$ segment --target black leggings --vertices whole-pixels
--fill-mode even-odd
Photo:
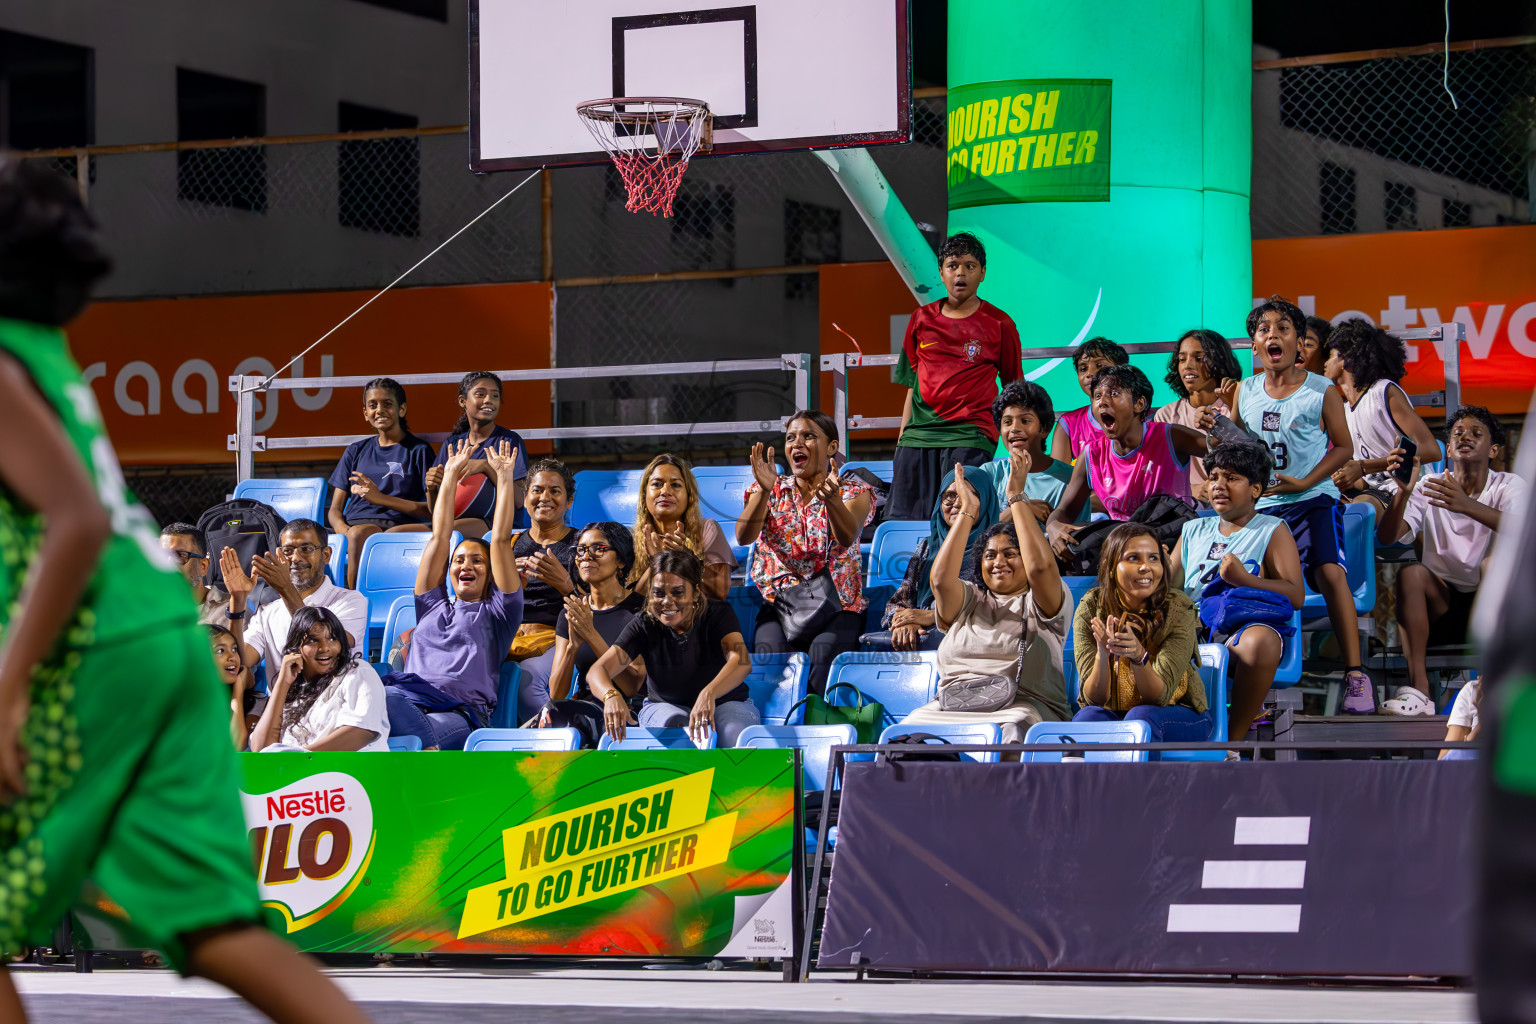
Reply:
[[[770,601],[761,607],[757,616],[753,646],[756,653],[765,654],[800,652],[810,654],[809,690],[819,695],[824,692],[832,661],[838,654],[858,650],[860,636],[865,631],[866,613],[843,611],[834,616],[822,631],[806,642],[791,644],[786,637],[774,607]]]

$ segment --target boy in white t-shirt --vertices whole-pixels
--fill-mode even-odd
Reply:
[[[1383,713],[1405,716],[1434,715],[1425,661],[1427,647],[1465,643],[1469,618],[1491,543],[1504,512],[1525,499],[1526,483],[1514,474],[1493,471],[1488,467],[1494,451],[1505,444],[1505,431],[1487,408],[1463,405],[1449,417],[1447,470],[1417,481],[1419,460],[1415,459],[1414,478],[1399,490],[1377,526],[1380,543],[1402,543],[1417,537],[1421,544],[1420,562],[1404,566],[1397,580],[1397,616],[1411,685],[1400,687],[1395,698],[1382,704]]]

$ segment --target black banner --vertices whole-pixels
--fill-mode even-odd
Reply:
[[[1476,764],[1472,762],[1332,761],[1246,764],[853,764],[845,782],[819,965],[921,970],[1464,976],[1471,973]]]

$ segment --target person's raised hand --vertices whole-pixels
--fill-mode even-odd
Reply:
[[[255,555],[252,560],[252,569],[255,576],[265,582],[279,594],[285,597],[297,596],[297,590],[292,581],[288,562],[279,551],[268,551],[267,556]]]
[[[243,600],[249,596],[254,589],[254,580],[243,570],[236,550],[232,547],[225,547],[220,556],[220,565],[224,583],[224,588],[231,598]]]
[[[763,443],[759,442],[752,447],[750,455],[750,463],[754,478],[765,493],[771,493],[778,476],[776,466],[774,462],[775,452],[774,447],[767,447],[765,456]]]
[[[956,462],[954,468],[954,487],[956,494],[956,515],[963,515],[969,518],[971,527],[976,526],[980,508],[980,497],[967,478],[962,463]]]
[[[1109,625],[1115,620],[1111,616],[1108,623],[1103,617],[1096,617],[1089,621],[1092,632],[1100,656],[1105,656],[1110,653],[1109,640],[1111,630]]]
[[[457,442],[449,442],[449,453],[443,464],[445,478],[450,478],[457,480],[464,476],[467,466],[472,457],[473,447],[467,437]]]
[[[827,474],[813,492],[811,496],[812,500],[819,499],[828,504],[835,503],[841,503],[842,484],[835,459],[829,459]]]
[[[1006,497],[1012,497],[1024,493],[1027,479],[1032,467],[1032,460],[1027,450],[1021,446],[1016,450],[1012,448],[1007,449],[1010,466],[1009,478]]]
[[[562,594],[574,593],[574,584],[564,565],[547,551],[540,551],[529,557],[530,571],[536,577]]]
[[[572,637],[579,635],[584,639],[590,637],[594,632],[592,611],[588,597],[573,593],[565,596],[564,603],[569,630]]]
[[[1237,402],[1241,379],[1224,378],[1221,384],[1216,391],[1216,398],[1220,401],[1229,409],[1237,409]]]
[[[1113,628],[1109,633],[1108,643],[1111,653],[1118,657],[1123,657],[1138,663],[1146,651],[1126,620],[1111,618]]]
[[[517,465],[517,448],[509,441],[504,439],[485,448],[483,457],[495,475],[500,486],[515,484],[515,476]]]
[[[303,656],[298,652],[292,652],[284,655],[278,670],[276,685],[282,688],[286,688],[296,681],[302,669],[303,663]]]

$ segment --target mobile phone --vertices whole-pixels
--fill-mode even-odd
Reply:
[[[1396,442],[1396,447],[1403,450],[1402,461],[1392,472],[1392,476],[1405,486],[1412,480],[1413,462],[1418,450],[1416,443],[1405,435],[1400,434]]]
[[[1214,415],[1214,421],[1210,432],[1221,444],[1242,443],[1253,443],[1259,441],[1256,437],[1237,425],[1228,417],[1219,413]]]

